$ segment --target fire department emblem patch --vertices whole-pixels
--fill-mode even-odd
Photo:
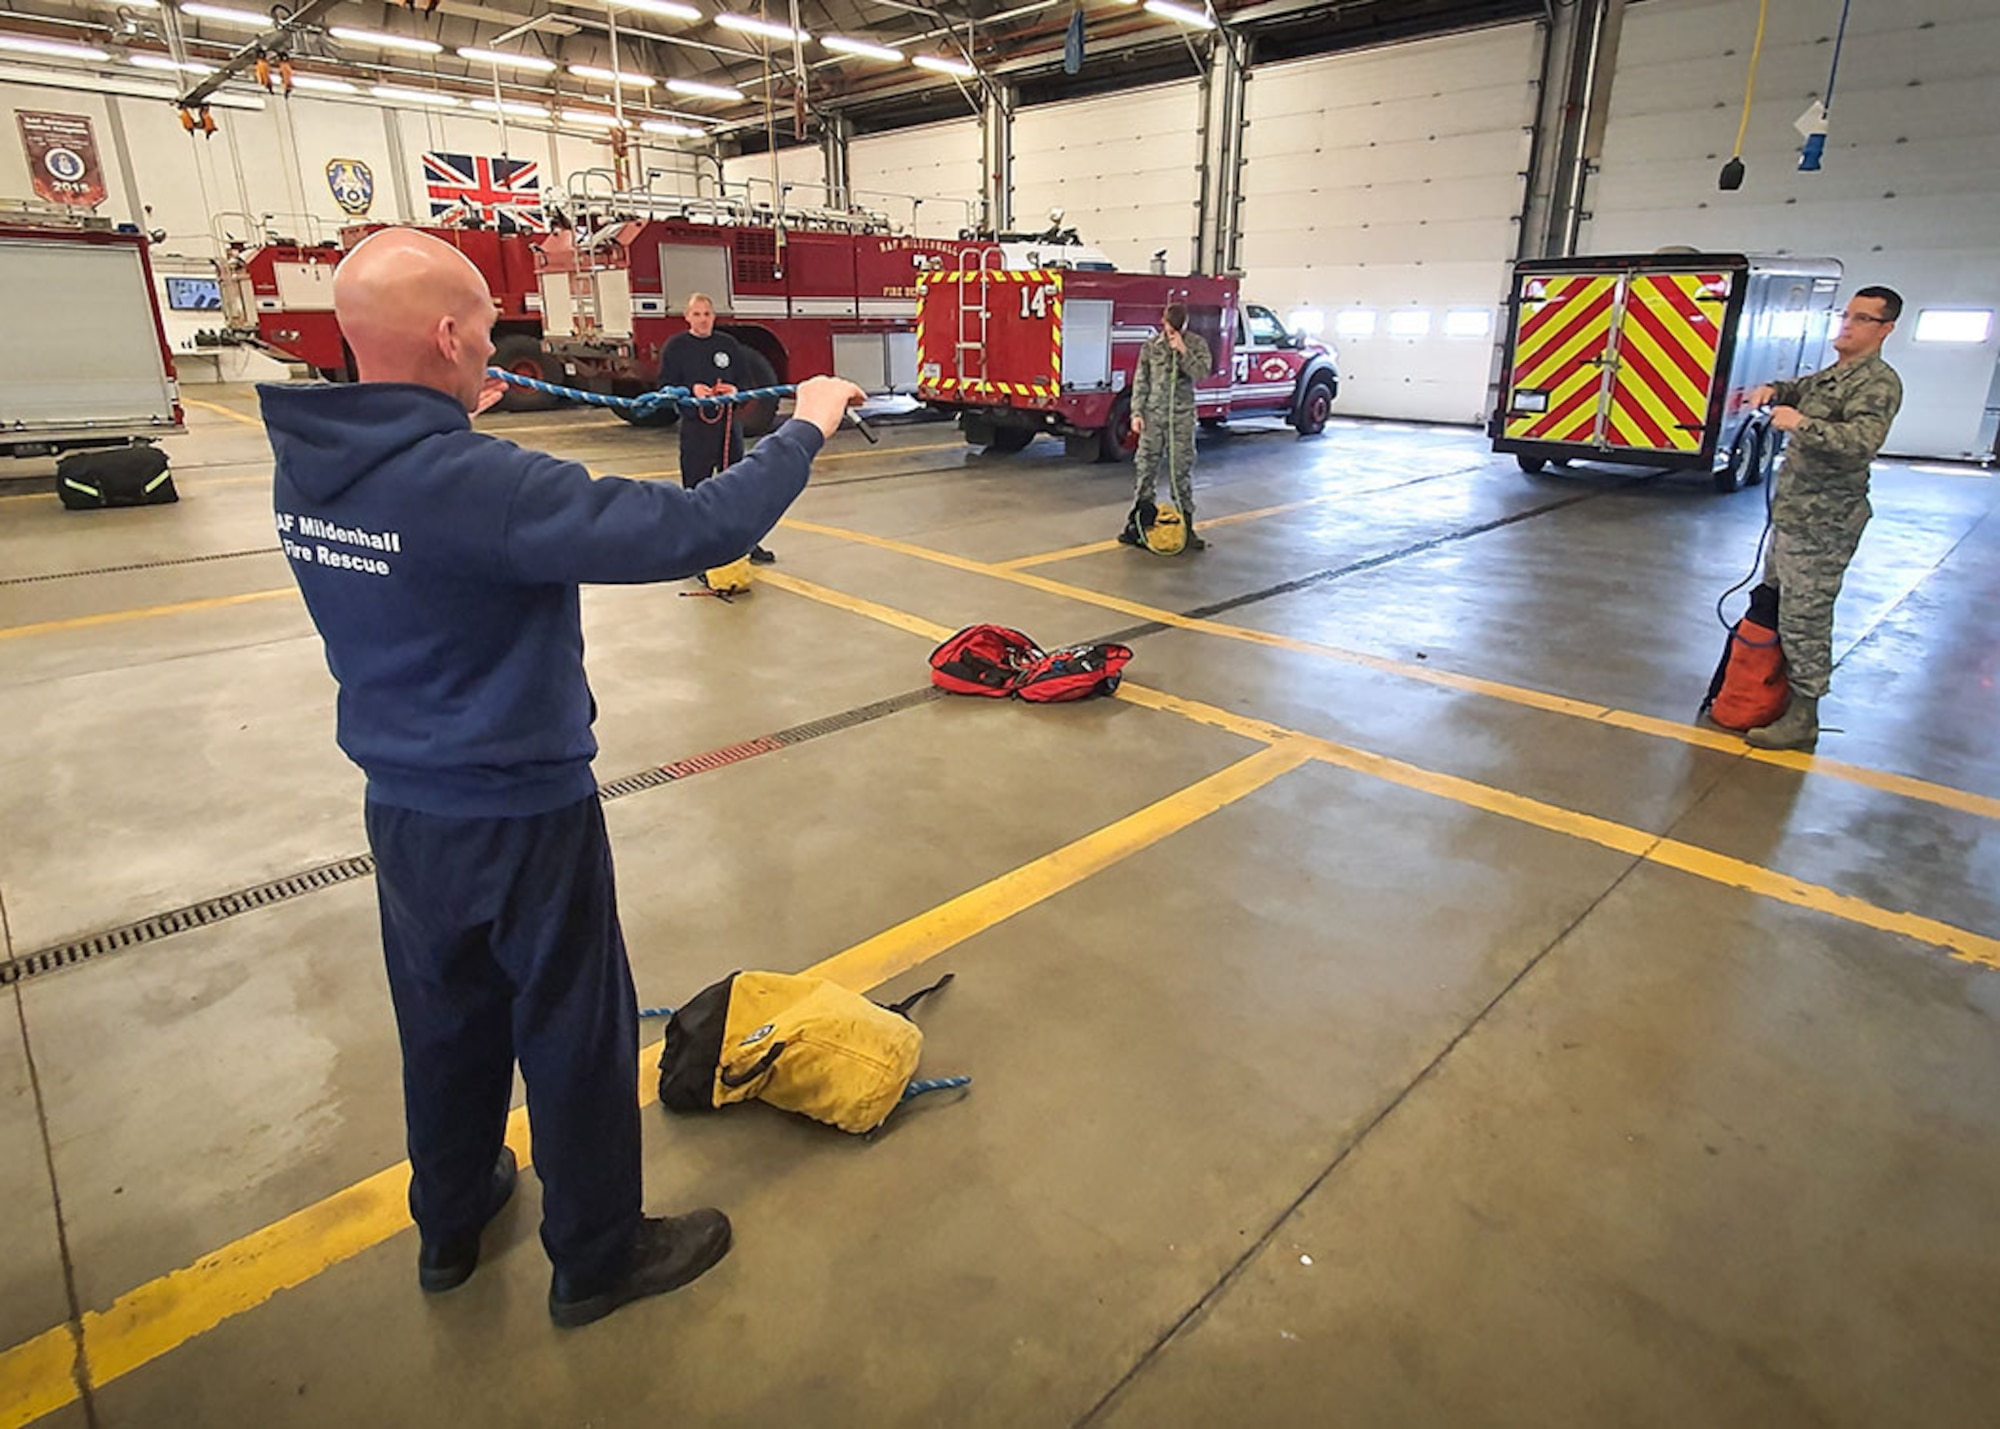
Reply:
[[[365,162],[353,159],[333,159],[327,163],[325,171],[328,184],[333,197],[344,213],[356,217],[365,216],[371,206],[374,190],[374,181],[371,169]]]

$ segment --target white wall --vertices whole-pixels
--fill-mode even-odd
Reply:
[[[1651,0],[1627,12],[1601,172],[1591,186],[1583,246],[1590,251],[1648,250],[1665,245],[1833,256],[1845,264],[1849,288],[1883,282],[1904,294],[1909,310],[1885,353],[1904,378],[1906,400],[1887,449],[1907,455],[1978,456],[1981,419],[2000,352],[2000,320],[1986,344],[1948,347],[1911,343],[1920,309],[1929,306],[2000,308],[2000,177],[1992,152],[2000,118],[2000,7],[1996,0],[1911,0],[1852,8],[1822,172],[1798,173],[1795,119],[1824,88],[1838,4],[1772,6],[1745,152],[1748,175],[1740,191],[1720,193],[1715,180],[1734,143],[1757,10],[1749,0]]]
[[[1354,414],[1472,423],[1484,416],[1493,338],[1444,336],[1444,315],[1454,309],[1498,310],[1516,246],[1540,49],[1534,25],[1520,25],[1253,70],[1247,89],[1242,255],[1246,296],[1285,314],[1302,307],[1325,314],[1325,336],[1339,351],[1342,380],[1339,410]],[[1391,338],[1385,331],[1388,313],[1412,307],[1432,313],[1429,337]],[[1348,307],[1377,312],[1377,332],[1367,338],[1334,339],[1334,315]]]
[[[1154,252],[1165,248],[1170,272],[1185,271],[1196,233],[1199,192],[1199,83],[1188,81],[1099,98],[1019,109],[1013,123],[1014,227],[1025,232],[1043,228],[1050,209],[1060,206],[1083,242],[1101,247],[1120,267],[1145,272]]]
[[[892,221],[921,236],[950,237],[979,219],[978,199],[981,191],[981,128],[978,120],[970,118],[853,139],[849,147],[850,181],[860,205],[888,213]],[[907,199],[883,195],[913,195],[930,200],[917,208]],[[943,202],[945,198],[971,202],[969,213],[965,202]]]
[[[823,154],[816,144],[778,149],[775,153],[776,180],[773,176],[774,159],[771,153],[751,154],[724,160],[724,177],[732,193],[739,193],[747,185],[750,197],[758,203],[771,203],[775,186],[794,185],[786,200],[790,207],[815,207],[827,205],[826,176]]]
[[[499,125],[480,115],[387,109],[375,104],[293,96],[289,101],[271,97],[262,111],[215,108],[216,135],[185,134],[172,107],[163,101],[126,97],[109,100],[89,92],[0,82],[0,123],[13,130],[13,110],[27,109],[86,115],[92,119],[109,192],[100,213],[115,220],[167,231],[156,257],[212,258],[210,236],[218,215],[229,229],[246,238],[255,230],[233,212],[272,213],[287,236],[330,237],[347,221],[326,184],[325,164],[333,158],[361,159],[375,174],[376,196],[368,217],[382,222],[429,217],[421,176],[421,155],[427,148],[496,156],[502,152]],[[543,163],[545,185],[583,169],[610,165],[609,147],[593,139],[563,134],[552,143],[549,131],[509,124],[507,153]],[[30,197],[33,193],[19,140],[0,135],[0,197]],[[144,214],[133,214],[113,132],[113,105],[123,129]],[[389,127],[397,129],[406,163],[399,174],[392,160]],[[663,151],[649,151],[656,167],[675,162]]]

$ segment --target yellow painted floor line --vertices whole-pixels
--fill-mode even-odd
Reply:
[[[2000,970],[2000,939],[1916,914],[1895,911],[1713,851],[1509,791],[1296,731],[1199,701],[1157,691],[1128,680],[1121,684],[1118,698],[1282,748],[1306,750],[1316,760],[1678,870],[1714,882],[1948,950],[1957,959]],[[895,610],[792,577],[787,589],[931,638],[942,629]]]
[[[411,1168],[404,1161],[119,1297],[109,1309],[82,1317],[82,1347],[92,1387],[105,1385],[411,1227],[406,1201]],[[1264,748],[1178,791],[841,952],[806,970],[862,992],[909,970],[1259,790],[1314,757],[1301,743],[1286,743]],[[76,1344],[66,1324],[0,1353],[0,1429],[17,1429],[78,1399]],[[526,1108],[509,1116],[506,1137],[524,1166],[532,1162]],[[640,1104],[649,1105],[657,1092],[652,1071],[661,1043],[641,1049]]]
[[[48,621],[0,628],[0,640],[73,631],[121,623],[133,620],[190,613],[258,602],[284,596],[297,596],[296,586],[277,588]]]
[[[184,407],[195,407],[221,416],[236,422],[262,429],[264,424],[259,419],[210,401],[183,395],[181,400]]]
[[[1387,487],[1373,487],[1323,494],[1319,496],[1257,509],[1201,518],[1198,529],[1205,531],[1220,527],[1253,522],[1392,489],[1399,482]],[[1068,560],[1081,556],[1119,550],[1124,544],[1112,538],[996,563],[998,569],[1017,571]]]
[[[782,526],[873,547],[970,573],[1000,579],[1048,594],[1174,628],[1336,661],[1424,683],[1802,772],[1837,779],[1989,819],[2000,820],[2000,799],[1909,776],[1797,751],[1763,751],[1750,748],[1740,736],[1532,689],[1209,619],[1195,618],[1042,576],[897,540],[788,516]]]

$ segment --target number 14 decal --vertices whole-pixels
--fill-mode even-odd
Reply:
[[[1031,286],[1024,285],[1020,292],[1021,304],[1020,318],[1025,319],[1031,317],[1044,320],[1049,314],[1049,289],[1045,286]]]

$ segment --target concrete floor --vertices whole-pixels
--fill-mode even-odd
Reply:
[[[755,1107],[695,1121],[644,1114],[650,1204],[720,1203],[739,1228],[732,1258],[696,1287],[564,1337],[549,1328],[532,1175],[464,1290],[427,1300],[413,1286],[414,1233],[354,1198],[403,1156],[396,1048],[365,877],[13,985],[0,1050],[0,1425],[1242,1425],[1982,1425],[2000,1422],[2000,970],[2000,754],[1994,750],[2000,486],[1979,473],[1882,465],[1872,525],[1843,600],[1822,761],[1750,761],[1725,742],[1662,737],[1616,711],[1686,725],[1721,644],[1711,603],[1751,562],[1762,501],[1609,474],[1525,478],[1473,433],[1342,422],[1311,442],[1278,427],[1204,436],[1199,477],[1209,553],[1170,563],[1118,548],[1004,571],[994,566],[1113,535],[1128,499],[1125,472],[1067,464],[1053,442],[989,461],[934,424],[836,442],[776,547],[784,579],[729,607],[665,588],[589,590],[584,603],[607,780],[831,716],[922,687],[930,628],[1002,620],[1055,645],[1236,601],[1212,621],[1137,634],[1131,698],[1058,708],[931,700],[607,804],[640,996],[671,1003],[735,966],[805,969],[1107,827],[1133,835],[1090,873],[1017,912],[975,899],[954,944],[886,984],[902,991],[953,968],[960,980],[924,1012],[927,1071],[973,1073],[971,1093],[921,1102],[863,1141]],[[11,957],[361,852],[360,780],[333,747],[330,679],[271,538],[267,453],[248,390],[207,388],[175,453],[184,500],[170,509],[74,515],[40,495],[0,497],[0,892]],[[593,412],[496,418],[492,427],[605,470],[663,474],[671,443]],[[1193,815],[1179,792],[1258,754],[1276,724],[1332,752]]]

